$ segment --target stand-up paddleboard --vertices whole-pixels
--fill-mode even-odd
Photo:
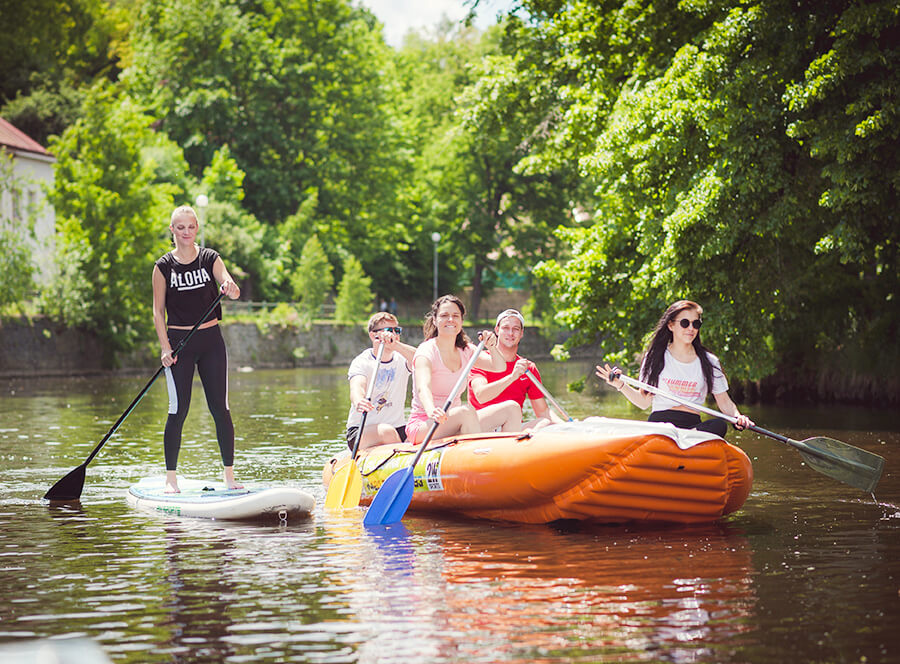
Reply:
[[[129,488],[126,498],[132,507],[183,517],[195,517],[226,520],[285,520],[290,517],[308,517],[314,508],[315,500],[313,496],[297,488],[285,487],[251,487],[240,489],[228,489],[224,483],[220,482],[179,478],[180,493],[165,493],[165,477],[153,477],[144,479]]]

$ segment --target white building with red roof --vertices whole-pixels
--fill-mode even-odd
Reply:
[[[47,198],[47,191],[53,187],[53,165],[56,160],[42,145],[0,117],[0,152],[12,157],[12,177],[17,187],[3,187],[0,199],[0,221],[14,227],[30,218],[34,219],[34,239],[29,238],[39,283],[44,282],[49,278],[53,261],[53,240],[56,229],[56,215]]]

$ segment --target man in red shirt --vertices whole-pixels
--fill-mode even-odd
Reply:
[[[530,400],[536,420],[522,424],[524,429],[563,421],[549,408],[541,390],[524,374],[528,369],[540,381],[540,375],[534,363],[518,355],[518,347],[524,335],[524,318],[520,312],[514,309],[507,309],[498,315],[494,330],[498,338],[497,347],[506,361],[506,370],[499,372],[492,372],[474,368],[470,375],[468,390],[468,401],[476,409],[509,400],[515,401],[523,408],[526,395]]]

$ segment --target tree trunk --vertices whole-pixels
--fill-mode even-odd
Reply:
[[[482,276],[485,265],[480,261],[476,260],[473,271],[471,299],[469,315],[470,320],[477,320],[482,298]]]

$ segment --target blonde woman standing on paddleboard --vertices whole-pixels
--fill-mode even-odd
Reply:
[[[227,397],[227,355],[219,324],[222,315],[221,306],[217,306],[199,325],[195,334],[175,357],[172,349],[181,342],[219,295],[219,287],[229,299],[238,299],[240,291],[217,252],[197,245],[195,241],[199,228],[198,216],[190,206],[180,206],[173,211],[169,228],[173,236],[174,248],[155,262],[152,275],[154,323],[161,348],[161,360],[164,367],[169,397],[169,412],[164,431],[164,447],[166,467],[166,492],[179,493],[176,470],[182,435],[182,428],[190,406],[192,384],[195,365],[200,376],[209,409],[213,417],[224,470],[224,481],[229,489],[243,488],[234,478],[234,429]]]
[[[728,394],[728,383],[719,361],[700,341],[702,307],[693,301],[681,300],[670,305],[656,325],[652,338],[643,356],[640,372],[641,381],[702,406],[708,395],[713,394],[720,411],[737,418],[736,428],[743,428],[755,424],[741,413]],[[638,408],[653,407],[648,421],[671,423],[680,428],[704,430],[723,438],[727,431],[727,423],[721,419],[702,420],[697,412],[662,395],[654,395],[631,387],[615,375],[616,370],[606,364],[596,366],[596,374],[621,393]]]

